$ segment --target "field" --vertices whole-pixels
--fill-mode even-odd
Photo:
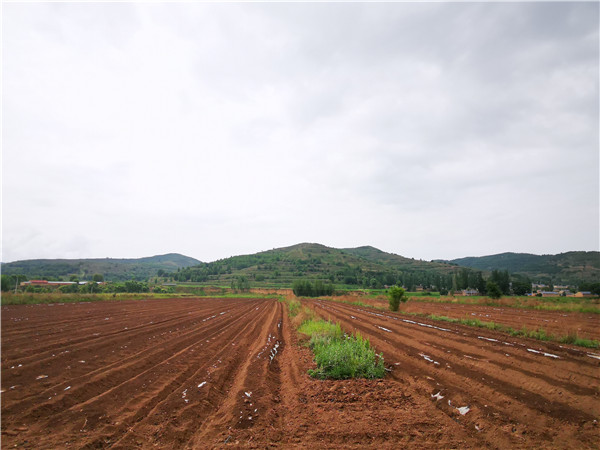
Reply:
[[[323,318],[339,322],[346,332],[361,332],[384,357],[388,375],[382,380],[317,381],[308,377],[307,370],[314,367],[310,350],[300,344],[286,312],[286,304],[271,298],[181,298],[33,305],[2,306],[2,447],[51,448],[124,448],[301,447],[387,448],[410,447],[464,447],[598,448],[600,352],[566,345],[516,338],[490,330],[445,323],[321,299],[302,300]],[[552,314],[557,321],[562,312],[528,311],[529,315]]]

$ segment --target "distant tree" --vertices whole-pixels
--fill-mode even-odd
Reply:
[[[104,276],[101,274],[100,274],[97,273],[92,276],[92,281],[97,282],[103,282],[104,280]]]
[[[589,282],[585,283],[581,283],[578,287],[578,291],[581,292],[590,292],[595,295],[600,295],[600,283],[598,282]]]
[[[94,281],[90,281],[85,284],[79,287],[79,291],[83,293],[96,293],[100,292],[100,288],[96,282]]]
[[[244,292],[249,291],[250,289],[250,283],[246,276],[242,276],[235,277],[232,281],[232,288],[239,291]]]
[[[313,290],[312,285],[309,281],[303,280],[296,280],[293,284],[293,291],[294,295],[298,297],[305,296],[313,296]]]
[[[148,292],[149,289],[146,283],[141,282],[134,280],[128,280],[130,281],[126,281],[124,287],[126,292],[131,293],[135,293]]]
[[[469,269],[465,268],[461,268],[461,269],[457,277],[457,285],[458,289],[466,289],[471,286],[469,286]]]
[[[503,295],[510,295],[510,277],[508,271],[493,270],[491,276],[491,281],[495,283],[498,287]]]
[[[484,280],[481,272],[477,272],[475,279],[474,286],[481,294],[485,294],[487,292],[486,289],[486,284],[485,280]]]
[[[10,291],[11,289],[15,290],[16,281],[12,276],[8,275],[2,275],[1,278],[1,291],[6,292],[6,291]]]
[[[393,286],[388,289],[389,305],[389,309],[392,311],[398,311],[401,302],[407,302],[408,298],[404,289],[404,288],[397,286]]]
[[[516,295],[521,296],[531,292],[532,290],[532,286],[531,282],[527,279],[523,278],[515,279],[512,283],[512,290],[515,296]]]
[[[487,282],[486,287],[487,294],[490,298],[494,299],[498,299],[502,297],[502,292],[499,287],[495,282],[491,280]]]
[[[65,285],[58,288],[59,291],[63,293],[78,293],[79,291],[79,285],[77,284],[71,284],[69,285]]]
[[[334,290],[334,285],[329,282],[324,283],[324,282],[320,280],[316,280],[314,284],[307,280],[296,280],[293,284],[293,292],[295,296],[311,297],[328,296],[333,294]]]

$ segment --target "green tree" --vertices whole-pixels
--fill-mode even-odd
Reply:
[[[95,293],[99,292],[99,289],[96,282],[90,281],[80,287],[79,291],[83,293]]]
[[[486,287],[487,294],[490,298],[494,299],[498,299],[502,297],[502,292],[498,284],[491,280],[487,282]]]
[[[590,292],[595,295],[600,295],[600,282],[583,282],[585,283],[581,283],[578,287],[578,292],[583,292],[587,291]]]
[[[104,280],[104,276],[101,274],[100,274],[97,273],[92,276],[92,281],[97,282],[103,282]]]
[[[1,291],[5,292],[15,288],[16,281],[14,280],[12,276],[8,275],[2,275],[1,278]]]
[[[135,280],[130,280],[125,282],[124,288],[126,292],[131,293],[135,293],[148,292],[148,287],[146,283],[139,282]]]
[[[392,311],[398,311],[400,302],[407,302],[408,298],[404,289],[404,288],[397,286],[390,287],[388,292],[389,302],[389,309]]]
[[[493,270],[491,276],[491,281],[495,283],[499,288],[503,295],[510,295],[510,279],[508,271]]]
[[[514,295],[521,296],[532,292],[532,285],[529,279],[524,278],[520,278],[512,281],[512,288]]]
[[[239,291],[244,292],[249,291],[250,289],[250,283],[247,277],[243,275],[237,277],[233,280],[232,281],[232,288]]]
[[[65,293],[77,293],[79,292],[79,288],[78,284],[71,284],[69,285],[65,285],[58,288],[59,291]]]
[[[481,272],[477,272],[475,279],[474,287],[481,293],[479,294],[485,294],[486,292],[486,283]]]

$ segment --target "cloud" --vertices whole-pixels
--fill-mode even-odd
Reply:
[[[306,241],[346,247],[370,244],[395,253],[428,259],[488,254],[511,250],[543,253],[598,249],[598,53],[598,3],[300,4],[25,4],[4,5],[3,104],[3,260],[73,256],[130,257],[177,251],[206,261]]]

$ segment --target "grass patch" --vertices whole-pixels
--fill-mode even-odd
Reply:
[[[321,320],[313,320],[306,320],[298,329],[299,332],[308,336],[311,338],[311,343],[315,339],[324,339],[328,340],[341,338],[343,335],[341,328],[339,324],[335,324],[329,321]]]
[[[569,334],[559,339],[559,342],[587,348],[591,348],[596,349],[600,348],[600,342],[596,340],[592,340],[583,338],[579,338],[576,333],[569,333]]]
[[[297,300],[289,300],[291,301],[287,301],[288,309],[288,313],[291,318],[293,318],[297,316],[301,308],[301,303]]]
[[[300,333],[310,336],[309,346],[314,352],[317,369],[308,371],[310,375],[318,379],[382,378],[385,373],[383,354],[376,354],[368,339],[364,339],[360,334],[349,336],[343,333],[339,324],[315,319],[304,322],[298,329]]]

